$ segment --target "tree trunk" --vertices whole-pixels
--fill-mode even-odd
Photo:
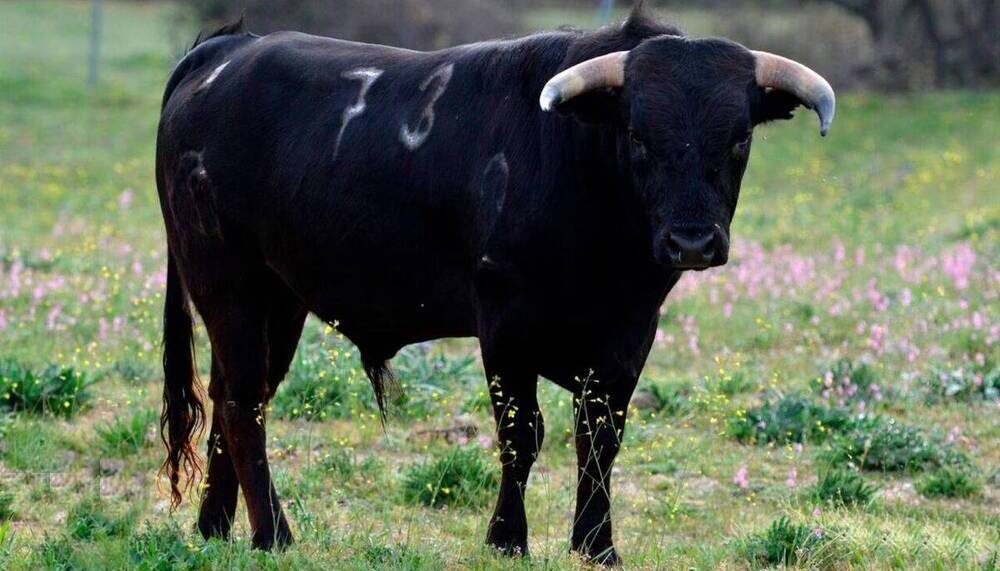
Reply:
[[[863,20],[871,33],[875,47],[875,58],[858,69],[868,83],[886,89],[919,89],[933,87],[972,87],[997,84],[1000,73],[1000,21],[997,0],[817,0],[838,6]]]

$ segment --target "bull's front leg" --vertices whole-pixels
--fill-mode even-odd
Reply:
[[[574,395],[575,439],[578,467],[578,484],[575,516],[572,534],[572,549],[589,561],[604,565],[615,566],[621,563],[613,543],[611,513],[611,471],[622,442],[629,400],[636,385],[637,379],[590,378],[581,382],[579,391]]]
[[[524,501],[526,485],[530,470],[541,447],[544,434],[544,424],[536,399],[537,374],[505,370],[487,362],[490,395],[497,427],[498,446],[502,468],[500,490],[494,513],[489,524],[487,543],[507,555],[528,555],[527,537],[528,532]]]

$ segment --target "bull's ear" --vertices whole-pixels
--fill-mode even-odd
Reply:
[[[614,122],[620,117],[622,112],[619,106],[621,95],[621,88],[613,88],[590,92],[576,97],[566,102],[555,106],[555,111],[562,115],[572,116],[584,123],[593,124],[606,124]]]
[[[762,89],[758,107],[754,123],[759,124],[770,122],[770,121],[791,119],[796,109],[804,103],[795,95],[784,91],[769,89]]]

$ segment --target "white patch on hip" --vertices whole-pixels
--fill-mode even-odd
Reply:
[[[450,63],[440,67],[423,82],[419,88],[421,92],[426,92],[433,82],[435,86],[430,98],[422,112],[420,118],[414,128],[404,122],[400,131],[400,140],[407,149],[414,152],[425,143],[432,131],[435,119],[434,106],[446,90],[454,71],[454,64]]]
[[[379,77],[383,74],[383,70],[375,68],[360,68],[353,70],[346,71],[341,74],[341,78],[361,82],[358,98],[355,103],[345,108],[343,112],[341,126],[336,140],[333,159],[336,160],[347,127],[351,121],[363,114],[367,107],[366,98],[369,91]]]
[[[231,59],[218,66],[213,71],[205,81],[202,87],[207,87],[211,85],[219,76],[224,69],[231,63]]]

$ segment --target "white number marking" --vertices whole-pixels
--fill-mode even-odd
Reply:
[[[434,90],[415,128],[411,127],[405,123],[401,126],[400,135],[400,141],[411,151],[416,151],[428,138],[432,130],[435,121],[434,106],[446,90],[454,71],[454,64],[448,64],[439,68],[420,85],[420,92],[426,92],[432,83],[436,82]]]
[[[217,79],[221,73],[232,61],[227,61],[215,68],[203,84],[203,88],[207,87],[213,83]]]
[[[379,77],[383,74],[383,70],[372,68],[360,68],[342,73],[341,77],[345,79],[361,82],[358,98],[355,103],[345,108],[343,113],[341,126],[336,140],[333,159],[336,160],[347,127],[351,121],[363,114],[366,109],[366,97],[369,91]]]

